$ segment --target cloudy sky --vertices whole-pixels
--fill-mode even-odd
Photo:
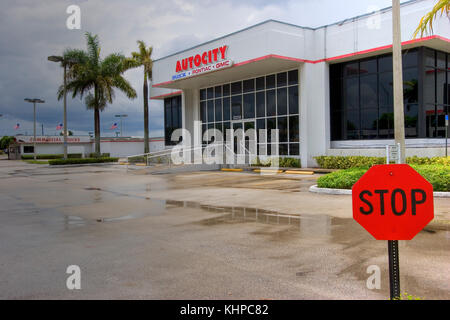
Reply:
[[[39,135],[43,124],[45,134],[51,135],[56,134],[56,125],[62,122],[63,112],[62,103],[56,99],[56,91],[63,79],[62,69],[55,63],[47,61],[48,55],[61,55],[66,48],[85,48],[85,32],[89,31],[99,36],[103,56],[115,52],[127,55],[136,50],[136,40],[143,40],[154,47],[153,55],[155,59],[267,20],[274,19],[304,26],[316,27],[390,6],[392,0],[279,0],[275,1],[261,0],[189,0],[24,0],[2,0],[2,9],[0,13],[0,115],[0,135],[33,134],[33,106],[23,101],[25,97],[45,99],[46,103],[37,106],[37,122]],[[124,136],[143,136],[142,69],[137,69],[125,72],[125,77],[130,81],[139,95],[136,99],[130,100],[117,91],[115,101],[101,113],[102,136],[115,135],[114,130],[108,130],[115,121],[114,114],[126,113],[129,117],[124,120]],[[80,98],[72,99],[68,98],[68,129],[77,134],[87,134],[93,130],[93,111],[87,111]],[[163,111],[161,101],[150,101],[150,136],[159,136],[163,134]],[[69,5],[78,5],[81,10],[81,29],[69,30],[66,26],[67,15],[66,10]],[[20,123],[20,130],[14,130],[15,123]]]

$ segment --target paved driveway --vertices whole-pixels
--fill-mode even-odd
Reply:
[[[145,169],[128,171],[122,166],[98,166],[58,168],[1,160],[0,165],[0,298],[53,299],[131,298],[160,299],[384,299],[388,298],[387,243],[375,240],[351,219],[350,197],[307,193],[308,187],[315,183],[317,176],[277,176],[263,177],[255,174],[212,172],[155,175],[149,174]],[[450,199],[436,199],[437,220],[410,242],[400,241],[401,281],[402,291],[427,299],[450,299],[450,230],[448,222]],[[66,267],[77,264],[81,269],[81,290],[67,290],[66,285]],[[367,268],[377,264],[381,270],[381,290],[370,290],[366,288]]]

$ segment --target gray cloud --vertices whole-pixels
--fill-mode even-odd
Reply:
[[[103,56],[113,52],[119,52],[127,55],[136,50],[136,40],[140,39],[153,46],[155,59],[269,19],[276,19],[295,24],[315,27],[365,13],[369,6],[377,5],[382,8],[390,5],[391,0],[374,0],[370,1],[352,0],[344,1],[326,0],[287,0],[279,1],[257,0],[244,1],[232,0],[219,2],[211,0],[188,1],[184,0],[130,0],[126,1],[112,0],[3,0],[0,15],[0,115],[0,135],[18,133],[12,129],[16,122],[21,123],[22,131],[32,131],[32,106],[22,100],[26,97],[35,97],[45,99],[46,103],[38,106],[38,124],[43,124],[46,132],[54,134],[56,125],[62,121],[62,102],[56,100],[56,91],[62,80],[62,70],[57,64],[47,61],[47,56],[61,54],[67,48],[85,48],[84,32],[89,31],[99,35]],[[139,97],[131,101],[117,91],[115,101],[101,115],[103,135],[114,135],[114,131],[108,129],[115,120],[114,113],[126,113],[130,116],[124,122],[126,135],[143,136],[142,70],[131,70],[126,73],[126,78],[132,83]],[[82,135],[93,130],[93,111],[87,111],[81,100],[68,98],[68,128]],[[150,105],[150,128],[152,135],[163,135],[163,113],[162,102],[151,100]],[[70,30],[66,28],[66,7],[72,3],[81,7],[81,30]]]

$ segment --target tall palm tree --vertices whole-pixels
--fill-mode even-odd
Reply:
[[[112,103],[115,96],[114,89],[118,89],[124,93],[128,98],[133,99],[137,96],[135,91],[130,84],[122,75],[128,69],[126,59],[123,55],[115,53],[108,55],[103,60],[100,56],[100,46],[98,36],[87,32],[86,34],[87,46],[87,51],[72,49],[66,50],[64,55],[71,58],[74,62],[68,73],[67,91],[72,93],[72,99],[78,95],[81,99],[85,96],[85,104],[88,109],[94,109],[95,145],[95,153],[100,156],[100,112],[104,110],[108,104]],[[61,85],[58,92],[58,99],[62,98],[64,94],[64,89]]]
[[[139,67],[143,66],[144,68],[143,98],[144,102],[144,153],[149,153],[149,121],[148,98],[148,81],[152,79],[152,72],[153,62],[151,58],[153,47],[147,47],[143,40],[137,40],[139,52],[132,52],[132,58],[127,62],[129,63],[128,67]]]
[[[413,38],[416,38],[420,34],[421,37],[429,31],[433,32],[433,22],[436,18],[439,13],[441,17],[444,13],[446,16],[450,18],[450,0],[439,0],[429,13],[422,17],[418,26],[414,33]]]

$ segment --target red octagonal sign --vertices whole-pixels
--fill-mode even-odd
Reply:
[[[369,169],[357,182],[352,189],[353,218],[378,240],[411,240],[418,233],[434,218],[433,191],[433,186],[411,167],[405,164],[392,164],[388,165],[376,165]]]

